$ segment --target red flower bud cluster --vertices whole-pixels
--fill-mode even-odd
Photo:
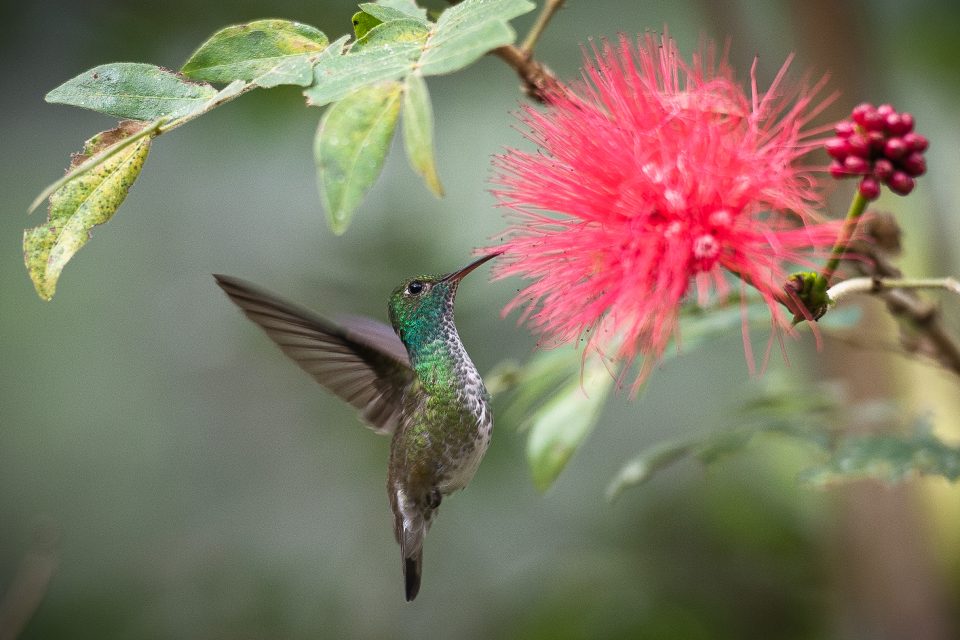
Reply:
[[[914,118],[910,113],[898,113],[889,103],[876,107],[868,103],[862,103],[853,109],[850,120],[842,121],[835,126],[836,137],[827,140],[825,147],[828,153],[834,160],[829,169],[834,178],[862,177],[859,187],[860,194],[871,201],[879,196],[881,183],[887,185],[894,193],[905,195],[911,192],[915,185],[915,178],[927,171],[923,153],[929,145],[927,138],[914,132]]]

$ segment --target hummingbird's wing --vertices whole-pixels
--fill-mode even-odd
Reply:
[[[390,327],[369,318],[349,317],[349,327],[341,326],[297,305],[286,301],[245,281],[229,276],[214,274],[217,283],[251,320],[260,326],[281,349],[323,386],[360,410],[362,416],[377,433],[391,434],[399,422],[404,390],[415,378],[404,346]]]

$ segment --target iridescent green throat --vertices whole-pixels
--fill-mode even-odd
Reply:
[[[457,371],[462,362],[462,347],[453,322],[453,308],[457,285],[456,281],[440,281],[434,283],[429,294],[415,301],[404,297],[402,293],[395,293],[390,305],[390,319],[407,349],[412,365],[423,387],[434,390],[447,389],[456,384]]]

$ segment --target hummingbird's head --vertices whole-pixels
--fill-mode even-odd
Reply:
[[[426,275],[413,277],[402,282],[391,294],[388,308],[391,324],[403,342],[408,345],[419,343],[428,339],[437,331],[453,329],[453,309],[455,297],[460,281],[473,270],[501,253],[497,252],[483,257],[456,271],[443,275]]]

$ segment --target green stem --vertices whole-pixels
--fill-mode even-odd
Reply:
[[[848,243],[853,234],[862,215],[866,209],[869,201],[857,190],[846,216],[844,225],[831,252],[831,256],[821,274],[825,281],[829,283],[839,265],[840,261],[848,249]]]
[[[53,194],[67,183],[87,173],[132,144],[145,137],[155,137],[181,126],[214,108],[235,99],[255,88],[255,84],[251,82],[238,84],[242,81],[236,81],[237,85],[234,90],[228,91],[229,85],[214,96],[204,108],[184,116],[174,119],[170,119],[166,116],[145,124],[145,128],[136,133],[121,140],[97,153],[78,165],[67,171],[65,175],[45,188],[29,206],[27,213],[31,213]]]
[[[135,134],[129,136],[102,150],[71,169],[62,177],[48,186],[36,197],[27,210],[28,215],[36,209],[55,192],[68,182],[80,177],[134,143],[145,137],[152,137],[159,134],[166,121],[162,118],[153,122]]]

